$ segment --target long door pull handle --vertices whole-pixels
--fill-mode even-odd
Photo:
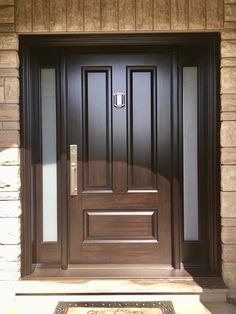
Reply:
[[[77,177],[77,145],[70,145],[70,194],[71,196],[75,196],[78,194]]]

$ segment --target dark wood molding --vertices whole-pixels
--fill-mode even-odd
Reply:
[[[208,112],[210,113],[208,116],[208,139],[209,137],[208,146],[208,151],[207,166],[209,182],[208,183],[208,192],[209,196],[207,200],[208,202],[208,219],[210,227],[209,229],[210,245],[210,267],[214,273],[221,274],[221,231],[220,208],[220,180],[221,176],[220,171],[220,70],[220,40],[214,40],[209,45],[208,54],[209,70],[208,83],[209,87],[208,100]]]
[[[60,92],[61,90],[60,99],[60,103],[61,101],[60,108],[61,112],[60,113],[60,134],[61,144],[60,142],[61,149],[60,170],[61,168],[60,178],[63,179],[66,173],[66,178],[68,178],[67,173],[67,111],[66,92],[65,88],[66,84],[65,55],[65,51],[63,48],[60,53],[60,77],[61,85]],[[68,179],[64,179],[64,184],[61,184],[61,191],[60,195],[61,195],[60,205],[61,233],[61,269],[68,269],[68,217],[67,210],[68,206],[66,192],[67,194],[69,184]]]
[[[121,46],[129,46],[134,45],[139,46],[148,45],[171,46],[182,45],[193,46],[191,45],[197,46],[201,44],[209,45],[213,41],[220,39],[220,33],[205,32],[207,33],[164,33],[152,34],[148,33],[136,34],[132,33],[120,34],[99,34],[59,35],[20,35],[19,37],[21,42],[26,46],[61,46],[65,47],[86,46],[112,46],[116,45]]]
[[[209,240],[209,261],[211,273],[220,274],[220,158],[219,149],[220,151],[219,129],[220,125],[219,116],[220,105],[219,100],[219,53],[220,33],[185,33],[183,34],[127,34],[79,35],[20,35],[20,54],[21,96],[20,100],[21,104],[21,173],[22,187],[21,191],[22,209],[22,276],[30,275],[33,270],[33,261],[34,231],[31,226],[34,219],[33,205],[34,201],[34,173],[31,168],[32,158],[32,127],[31,106],[32,100],[30,84],[30,54],[33,47],[60,47],[60,80],[65,82],[64,57],[64,47],[101,47],[110,47],[115,46],[121,50],[130,47],[135,47],[142,50],[142,47],[170,47],[173,52],[173,64],[172,69],[173,77],[177,79],[178,73],[178,52],[179,47],[204,46],[207,52],[207,61],[209,65],[208,80],[208,113],[207,130],[208,134],[207,165],[207,175],[208,179],[207,188],[208,193],[207,202],[209,228],[208,232]],[[180,269],[181,253],[182,221],[181,214],[182,203],[181,168],[181,159],[179,131],[179,124],[178,93],[178,86],[177,81],[173,80],[172,85],[173,92],[172,131],[172,206],[173,266]],[[68,266],[68,249],[67,244],[68,230],[67,203],[66,192],[68,184],[67,180],[61,188],[62,195],[61,199],[60,220],[62,245],[61,252],[62,257],[61,268],[66,270]],[[61,126],[62,131],[60,135],[62,155],[60,177],[66,172],[67,155],[66,120],[67,111],[65,97],[65,90],[62,89],[60,94]]]
[[[20,44],[20,59],[25,61],[21,64],[20,71],[20,91],[21,89],[20,98],[20,103],[25,105],[20,107],[20,126],[21,130],[20,134],[21,152],[21,180],[22,184],[21,193],[22,215],[21,250],[22,248],[21,267],[21,271],[22,275],[30,274],[32,271],[32,236],[32,232],[31,228],[32,222],[31,208],[32,200],[32,194],[31,190],[32,178],[30,168],[31,162],[31,121],[30,117],[29,94],[30,93],[28,81],[29,79],[29,51],[21,41]]]
[[[180,176],[180,167],[179,134],[179,114],[178,83],[178,52],[177,47],[173,49],[172,82],[172,168],[173,166],[172,173],[172,224],[173,228],[172,237],[172,243],[173,265],[175,269],[180,269],[181,253],[182,249],[181,244],[181,232],[182,228],[181,221],[181,199]]]

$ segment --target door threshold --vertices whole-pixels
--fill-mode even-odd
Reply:
[[[215,277],[204,267],[196,267],[185,269],[175,269],[169,264],[158,265],[152,264],[147,265],[137,264],[128,265],[126,264],[101,264],[98,265],[94,264],[81,264],[79,265],[71,264],[66,271],[62,269],[58,266],[52,265],[49,268],[41,265],[36,266],[32,274],[24,277],[24,280],[36,280],[43,279],[70,281],[70,280],[85,279],[175,279],[188,279],[190,280],[194,277]]]

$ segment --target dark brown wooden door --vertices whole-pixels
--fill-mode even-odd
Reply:
[[[74,51],[69,51],[66,60],[67,75],[68,145],[77,145],[78,161],[78,196],[69,196],[69,264],[166,264],[171,265],[171,110],[171,55],[168,51],[151,53],[123,53],[119,54],[111,53],[78,53]],[[115,108],[113,93],[125,93],[125,105],[121,108]],[[68,146],[68,163],[70,158]]]

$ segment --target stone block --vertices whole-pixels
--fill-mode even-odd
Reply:
[[[0,23],[0,33],[14,33],[15,31],[15,24],[13,23]]]
[[[20,130],[20,123],[15,121],[10,121],[12,122],[2,122],[2,129],[7,130]]]
[[[224,147],[229,147],[236,146],[236,121],[223,121],[221,124],[221,146]]]
[[[5,121],[19,121],[19,106],[15,104],[13,105],[0,105],[0,120]]]
[[[20,271],[20,267],[21,267],[20,261],[9,262],[5,261],[0,261],[0,271],[15,272],[16,272]]]
[[[230,112],[236,111],[236,94],[225,94],[221,95],[221,110],[224,111],[232,111]]]
[[[221,216],[224,217],[232,218],[236,218],[236,192],[221,192]]]
[[[19,47],[18,42],[18,38],[16,34],[3,34],[5,35],[0,35],[0,50],[18,50]]]
[[[10,148],[19,147],[19,132],[17,131],[7,131],[4,130],[0,131],[0,148]]]
[[[0,23],[14,23],[14,6],[11,6],[7,5],[5,6],[1,6],[0,11]]]
[[[235,21],[229,22],[225,21],[227,22],[224,22],[224,29],[235,29],[236,27],[236,22]]]
[[[14,5],[14,0],[0,0],[0,5]]]
[[[0,68],[0,76],[3,77],[19,77],[19,70],[16,68]]]
[[[224,263],[223,261],[222,266],[222,274],[224,281],[227,286],[227,287],[232,288],[236,288],[236,263]]]
[[[236,191],[236,166],[230,165],[223,165],[225,166],[221,166],[221,187],[222,191]]]
[[[233,58],[231,57],[227,58],[222,58],[221,61],[221,67],[235,67],[236,65],[236,59],[234,56]]]
[[[6,271],[0,271],[0,280],[7,281],[16,281],[20,279],[21,275],[20,270],[18,272]]]
[[[8,103],[19,103],[19,79],[17,78],[6,78],[5,81],[5,102]]]
[[[221,93],[235,93],[236,89],[236,68],[222,68],[221,71]]]
[[[236,57],[236,40],[223,40],[221,43],[221,57],[225,58],[226,57]]]
[[[0,201],[0,217],[3,218],[11,218],[20,217],[21,213],[21,205],[20,201]]]
[[[236,21],[236,4],[234,3],[230,3],[232,4],[225,4],[224,8],[226,9],[224,11],[225,15],[225,21],[227,21],[231,22]]]
[[[0,261],[7,261],[11,262],[14,261],[18,261],[20,260],[21,250],[21,245],[19,244],[17,245],[0,245]]]
[[[234,30],[223,30],[221,33],[221,39],[223,40],[232,39],[236,39],[236,31]]]
[[[17,166],[0,166],[0,191],[18,191],[20,187],[20,168]]]
[[[222,227],[221,238],[222,238],[222,242],[225,244],[236,244],[236,227]]]
[[[0,148],[0,166],[21,165],[20,164],[20,149],[18,148]]]
[[[221,121],[236,121],[236,112],[222,112],[221,115]]]
[[[2,192],[0,190],[0,201],[3,200],[7,200],[5,201],[12,200],[19,200],[20,198],[20,191],[11,192],[7,191],[6,193],[6,191]]]
[[[225,262],[235,262],[236,264],[236,244],[228,244],[230,245],[223,244],[222,247],[222,260]]]
[[[236,147],[230,148],[232,147],[228,147],[226,148],[222,148],[221,151],[221,164],[232,164],[236,165]],[[236,198],[235,201],[236,203]]]
[[[4,50],[0,51],[0,68],[18,68],[19,66],[19,62],[18,53],[15,51],[11,50],[9,51]]]
[[[236,218],[221,218],[221,225],[227,227],[236,227]]]
[[[4,86],[4,77],[0,77],[0,86]]]
[[[20,243],[21,234],[20,231],[20,219],[18,218],[0,218],[0,244],[15,244],[15,245]]]

